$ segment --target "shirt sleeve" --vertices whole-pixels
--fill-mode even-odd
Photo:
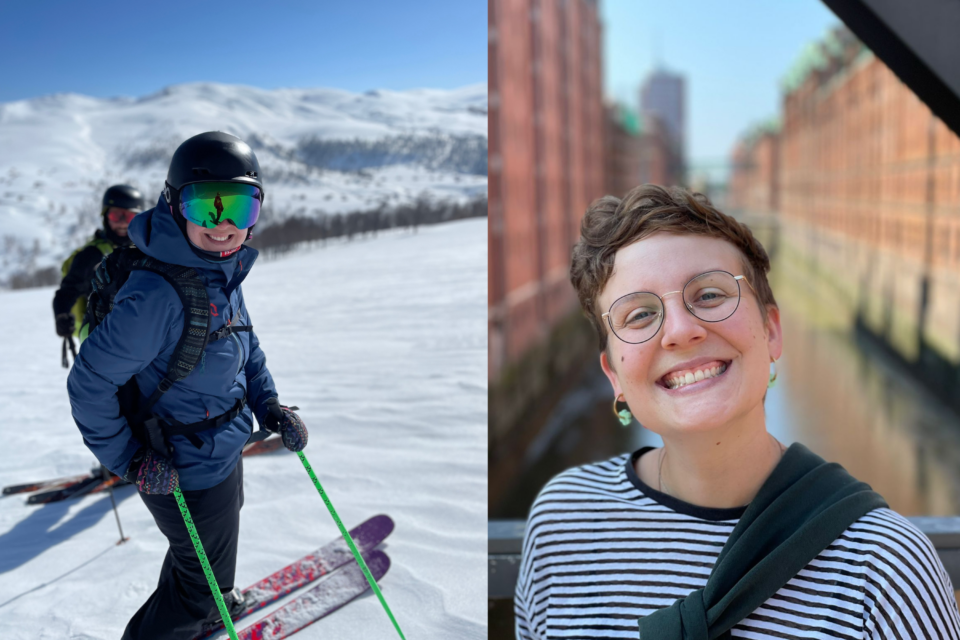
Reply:
[[[170,342],[179,338],[183,325],[183,307],[174,290],[157,274],[135,270],[116,296],[114,308],[82,344],[67,381],[73,417],[82,435],[85,444],[102,464],[118,475],[123,475],[139,445],[125,419],[121,414],[117,393],[118,388],[149,365]]]
[[[864,555],[864,579],[865,613],[864,638],[871,640],[889,640],[897,638],[912,638],[927,640],[960,640],[960,614],[951,581],[930,540],[905,518],[887,508],[869,513],[869,528],[863,527],[861,535],[871,541],[870,548]]]
[[[514,598],[515,626],[516,640],[540,640],[540,635],[536,632],[533,620],[534,608],[532,598],[532,580],[535,552],[535,540],[531,533],[531,523],[528,521],[523,543],[521,562]]]

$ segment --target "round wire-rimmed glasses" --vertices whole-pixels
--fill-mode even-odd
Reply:
[[[697,318],[706,322],[720,322],[732,316],[739,306],[741,294],[739,281],[743,280],[756,293],[752,285],[743,274],[736,276],[721,269],[703,273],[693,278],[685,284],[682,290],[668,292],[660,296],[651,292],[636,292],[627,294],[614,301],[609,310],[601,316],[606,319],[614,335],[625,343],[638,344],[648,341],[657,335],[665,317],[665,307],[663,299],[674,294],[681,294],[686,309]]]

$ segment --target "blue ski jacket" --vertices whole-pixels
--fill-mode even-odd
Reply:
[[[116,295],[114,308],[82,344],[67,381],[73,416],[86,445],[103,465],[118,475],[125,474],[136,450],[141,446],[120,413],[116,390],[135,375],[143,401],[159,386],[182,332],[185,315],[182,303],[172,285],[155,273],[135,269]],[[226,413],[244,396],[248,403],[234,420],[222,426],[197,433],[204,446],[198,448],[184,436],[170,436],[169,441],[174,450],[173,463],[178,471],[183,490],[209,489],[224,480],[234,468],[253,429],[252,413],[262,423],[267,410],[266,401],[277,394],[255,332],[239,332],[209,344],[199,365],[158,400],[150,411],[167,422],[194,423]],[[255,262],[258,251],[245,246],[224,262],[211,262],[194,253],[177,225],[165,200],[162,196],[155,208],[135,216],[127,231],[134,244],[145,254],[165,262],[194,268],[203,282],[210,300],[211,332],[223,326],[229,320],[238,325],[252,325],[244,303],[240,285]]]

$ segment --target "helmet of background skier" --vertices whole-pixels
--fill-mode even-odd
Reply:
[[[114,185],[105,190],[102,200],[102,213],[104,216],[110,207],[116,207],[139,213],[145,209],[146,201],[142,193],[134,187],[129,185]]]

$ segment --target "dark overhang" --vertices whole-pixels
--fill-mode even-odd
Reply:
[[[960,0],[822,0],[866,46],[874,52],[947,126],[960,136]]]

